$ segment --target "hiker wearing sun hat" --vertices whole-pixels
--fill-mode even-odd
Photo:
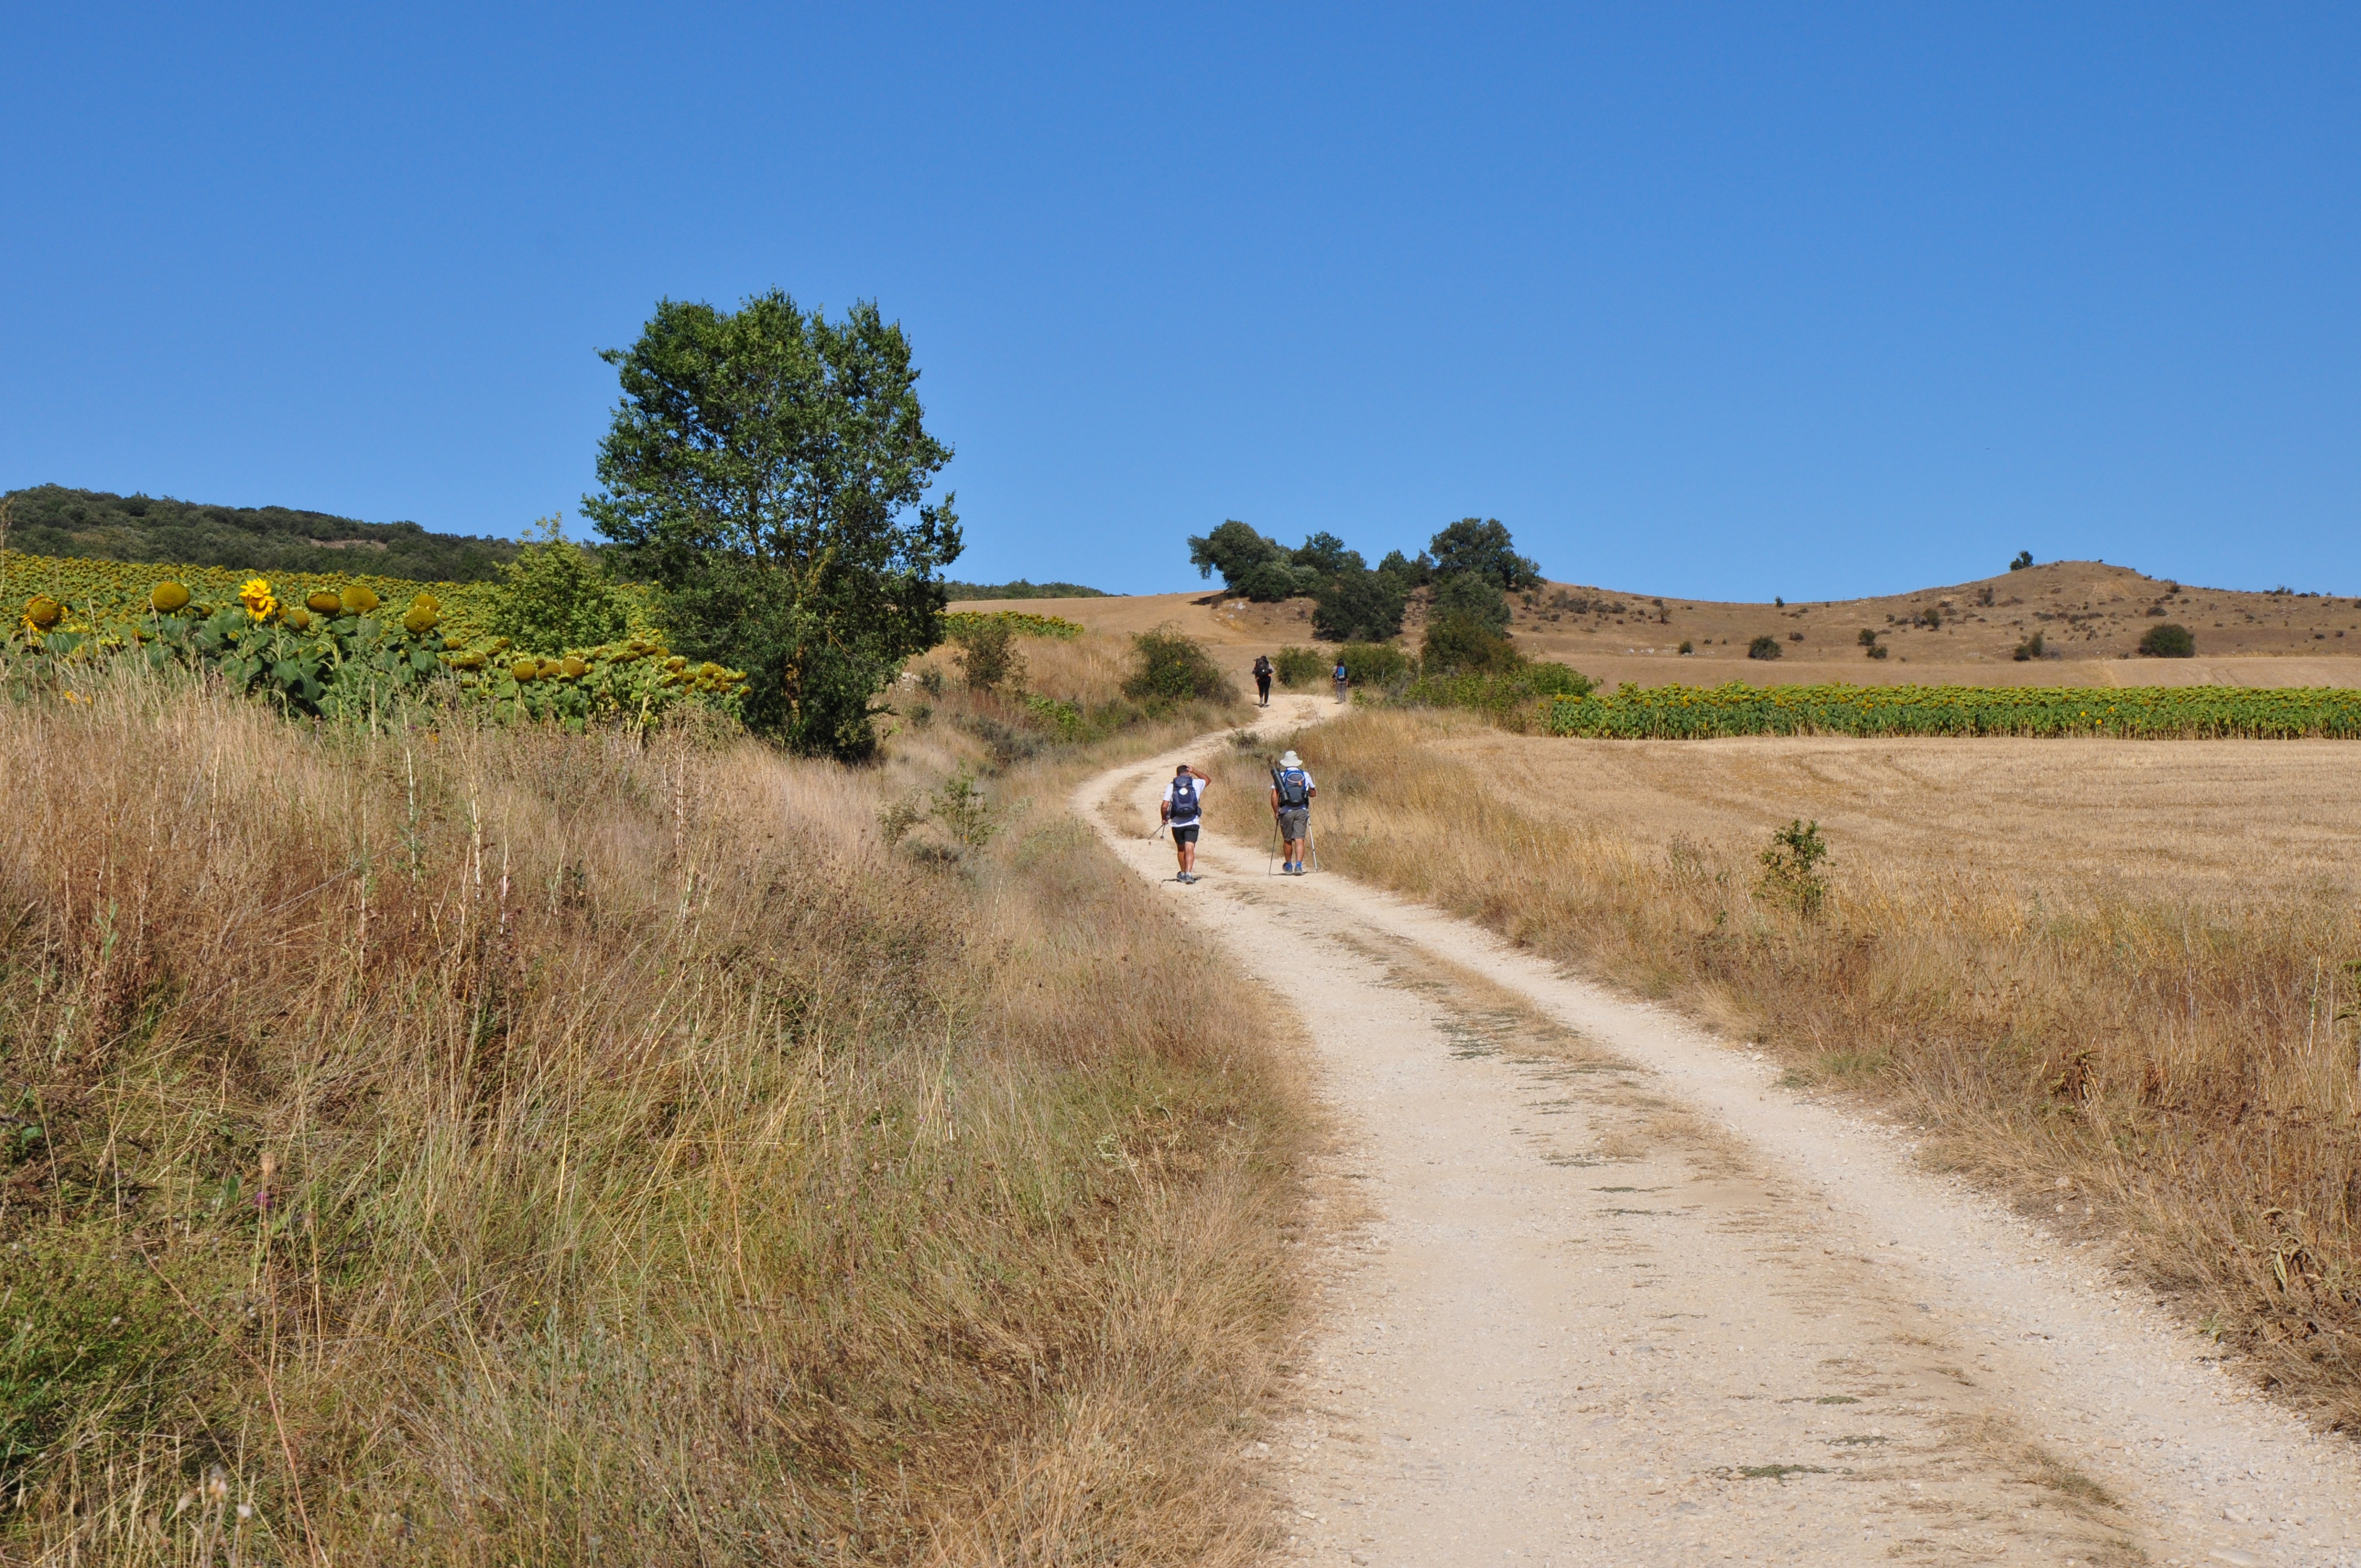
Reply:
[[[1304,873],[1304,855],[1309,835],[1310,806],[1316,791],[1312,779],[1294,750],[1288,750],[1273,768],[1269,800],[1280,836],[1285,842],[1285,874],[1301,875]]]

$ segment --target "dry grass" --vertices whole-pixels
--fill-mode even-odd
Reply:
[[[1784,1053],[1798,1081],[1857,1086],[1931,1128],[1942,1156],[2002,1185],[2052,1221],[2119,1236],[2153,1277],[2249,1354],[2249,1369],[2324,1420],[2361,1429],[2361,1072],[2351,1022],[2361,929],[2350,900],[2349,845],[2361,811],[2353,747],[2319,743],[1766,740],[1643,744],[1504,737],[1449,717],[1362,713],[1296,738],[1321,786],[1323,862],[1488,923],[1523,944],[1696,1013]],[[1834,849],[1826,913],[1809,920],[1757,896],[1757,856],[1773,825],[1816,815]]]
[[[1,1412],[10,1442],[0,1554],[27,1561],[442,1563],[1246,1562],[1263,1531],[1237,1457],[1293,1302],[1279,1231],[1292,1212],[1300,1102],[1248,1003],[1194,946],[1166,941],[1149,900],[1070,816],[1055,778],[1000,780],[991,843],[924,861],[883,847],[875,818],[895,777],[785,761],[755,746],[461,729],[312,734],[178,682],[116,676],[64,701],[0,705],[11,798],[0,828],[0,1002],[9,1071]]]
[[[1123,683],[1136,664],[1131,635],[1093,630],[1068,640],[1021,636],[1014,643],[1022,665],[1011,685],[1063,701],[1093,707],[1119,700]],[[930,672],[941,682],[944,694],[965,690],[963,655],[958,647],[947,644],[910,662],[908,676],[897,692],[894,705],[906,712],[917,702],[930,702],[939,707],[943,693],[931,696],[913,687]]]

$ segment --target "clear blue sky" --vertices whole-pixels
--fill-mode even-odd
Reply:
[[[0,15],[0,488],[44,481],[509,533],[586,491],[615,384],[594,349],[629,343],[660,295],[727,303],[773,285],[832,310],[870,296],[911,333],[970,539],[961,577],[1064,576],[1131,592],[1193,587],[1182,537],[1235,516],[1289,541],[1327,528],[1375,556],[1466,513],[1501,518],[1554,577],[1692,597],[1822,598],[1989,575],[2020,547],[2227,586],[2361,591],[2361,15],[2349,6],[1293,7],[517,7],[13,5]]]

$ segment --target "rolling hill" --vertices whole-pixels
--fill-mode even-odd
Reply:
[[[1873,598],[1780,604],[1713,601],[1553,581],[1512,600],[1516,642],[1530,656],[1564,661],[1603,682],[1717,684],[1845,680],[1866,684],[2361,685],[2361,599],[2283,591],[2252,592],[2185,586],[2101,562],[2055,562],[1975,581]],[[1261,605],[1222,594],[1179,594],[1027,601],[1020,608],[1054,613],[1102,631],[1134,632],[1170,621],[1217,649],[1250,654],[1312,641],[1309,598]],[[2161,660],[2136,654],[2147,629],[2164,623],[2184,625],[2195,637],[2196,657]],[[1748,658],[1749,643],[1761,635],[1777,639],[1782,656],[1773,662]],[[1888,656],[1869,659],[1859,639],[1863,629],[1875,631]],[[2019,662],[2014,652],[2038,630],[2044,656]],[[1404,633],[1414,643],[1423,624],[1415,600]]]
[[[412,521],[375,523],[314,511],[277,507],[238,508],[44,485],[11,492],[3,499],[12,503],[7,547],[27,554],[224,567],[235,570],[360,573],[425,581],[469,581],[489,578],[518,549],[512,540],[432,532]]]

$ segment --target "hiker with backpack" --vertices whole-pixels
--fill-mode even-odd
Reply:
[[[1339,704],[1347,701],[1348,672],[1341,655],[1333,672],[1335,699]]]
[[[1185,884],[1198,880],[1193,869],[1202,818],[1202,790],[1211,780],[1186,763],[1180,765],[1162,795],[1160,822],[1170,828],[1180,867],[1175,880]]]
[[[1258,654],[1252,667],[1252,673],[1258,690],[1258,706],[1268,707],[1270,689],[1274,673],[1274,665],[1267,654]]]
[[[1271,771],[1270,806],[1286,850],[1283,874],[1304,875],[1304,858],[1309,837],[1309,810],[1317,789],[1294,750],[1289,750]]]

